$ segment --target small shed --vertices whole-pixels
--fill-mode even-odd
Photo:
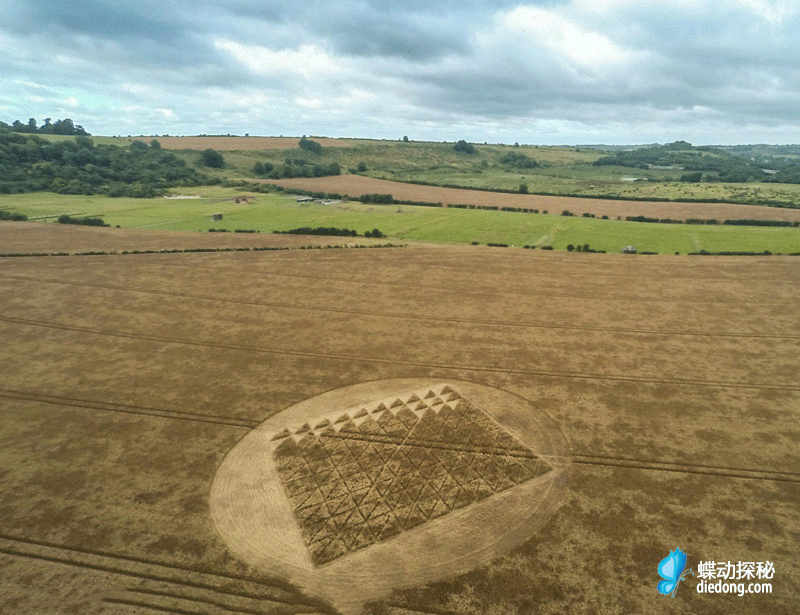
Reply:
[[[221,213],[216,213],[212,214],[212,220],[217,221],[222,220],[223,218],[223,214]]]
[[[637,250],[634,246],[630,245],[629,245],[622,248],[622,253],[627,254],[637,254]]]

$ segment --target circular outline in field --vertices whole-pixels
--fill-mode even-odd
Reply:
[[[243,561],[335,606],[343,614],[361,613],[364,603],[387,596],[396,589],[424,584],[461,574],[488,562],[530,538],[555,512],[566,494],[569,460],[566,441],[557,425],[528,401],[500,389],[458,380],[436,381],[432,379],[395,379],[362,383],[321,394],[294,405],[268,419],[243,438],[228,454],[216,474],[210,496],[210,511],[214,525],[230,549]],[[277,444],[274,437],[288,426],[298,426],[323,417],[354,411],[365,405],[389,404],[398,397],[424,388],[452,385],[552,468],[549,472],[368,547],[350,553],[322,565],[314,565],[272,454]]]

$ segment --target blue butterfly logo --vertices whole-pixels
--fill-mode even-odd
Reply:
[[[670,595],[674,598],[679,583],[684,580],[687,574],[695,575],[692,569],[685,570],[686,562],[687,558],[686,553],[679,548],[676,548],[658,564],[658,574],[664,579],[658,583],[657,589],[663,595]]]

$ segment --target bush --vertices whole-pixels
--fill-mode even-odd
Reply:
[[[62,215],[58,217],[57,222],[61,224],[67,224],[91,226],[105,227],[109,227],[112,225],[106,223],[100,218],[74,218],[68,215]]]
[[[201,161],[203,165],[212,168],[222,168],[224,165],[224,159],[222,155],[216,151],[212,149],[206,149],[201,155]]]
[[[505,164],[515,168],[520,168],[524,169],[529,168],[538,168],[540,165],[535,160],[531,159],[526,155],[522,153],[510,152],[501,157],[499,161],[501,164]]]
[[[0,220],[21,221],[25,221],[28,219],[26,215],[19,213],[9,212],[4,210],[0,210]]]
[[[364,194],[359,197],[359,200],[363,203],[388,204],[393,204],[394,200],[391,194]]]

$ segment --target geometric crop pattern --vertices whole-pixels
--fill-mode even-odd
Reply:
[[[321,565],[457,510],[550,471],[551,467],[480,409],[447,384],[368,408],[323,418],[295,429],[287,429],[275,435],[274,461],[314,564]]]

